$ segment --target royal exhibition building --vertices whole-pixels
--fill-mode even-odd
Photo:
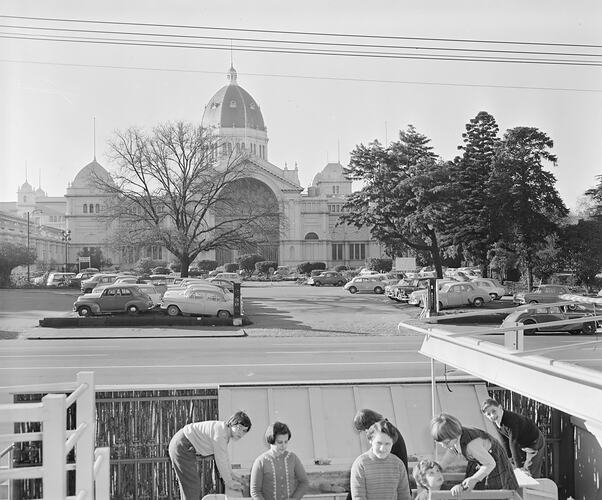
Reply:
[[[267,128],[259,105],[247,91],[238,84],[236,70],[230,67],[227,84],[218,90],[205,106],[201,124],[217,133],[223,146],[223,154],[241,151],[246,153],[245,174],[263,195],[278,203],[280,216],[288,222],[269,246],[262,248],[265,260],[274,260],[283,266],[293,266],[306,261],[325,262],[329,268],[339,265],[361,267],[368,258],[384,256],[384,250],[378,242],[372,240],[368,228],[361,229],[337,223],[347,196],[351,194],[352,182],[344,177],[342,164],[329,162],[314,178],[311,185],[306,188],[300,185],[298,168],[280,167],[270,163]],[[86,249],[97,248],[116,266],[122,269],[130,269],[138,259],[146,257],[171,263],[174,257],[162,247],[125,248],[112,246],[107,237],[107,217],[103,215],[103,208],[110,196],[97,189],[93,180],[97,177],[108,179],[111,167],[106,168],[95,159],[82,168],[67,185],[64,194],[51,196],[39,186],[36,190],[27,180],[18,188],[16,201],[0,202],[0,236],[3,240],[27,245],[36,251],[38,265],[60,268],[67,262],[74,269],[79,254]],[[197,260],[210,259],[222,264],[236,261],[238,251],[224,249],[200,255]]]

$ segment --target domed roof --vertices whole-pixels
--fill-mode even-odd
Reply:
[[[26,181],[20,188],[20,191],[33,192],[33,189],[31,185]]]
[[[314,177],[312,184],[314,186],[321,182],[337,181],[346,180],[343,171],[343,166],[339,163],[328,163],[321,172],[317,173]]]
[[[37,190],[36,188],[35,195],[38,197],[44,197],[46,196],[46,192],[40,187],[39,186]]]
[[[234,68],[231,66],[228,76],[229,84],[221,88],[211,99],[205,108],[202,121],[202,127],[233,128],[248,128],[263,131],[267,130],[266,129],[261,111],[257,103],[249,93],[237,84],[237,74]]]
[[[113,183],[112,179],[108,171],[95,160],[94,160],[82,168],[75,177],[70,187],[73,188],[92,188],[96,187],[96,180],[98,179],[112,183]]]

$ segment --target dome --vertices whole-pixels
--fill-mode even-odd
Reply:
[[[313,178],[312,185],[315,186],[322,182],[338,182],[346,179],[345,178],[343,170],[343,166],[339,163],[328,163],[321,172],[317,173]]]
[[[261,111],[257,103],[249,93],[237,84],[237,74],[234,68],[231,66],[228,76],[230,83],[226,86],[222,87],[211,99],[205,108],[202,121],[202,127],[231,128],[245,128],[266,131],[266,129]]]
[[[20,191],[27,192],[33,192],[33,188],[27,181],[20,187]]]
[[[96,179],[100,179],[108,182],[112,184],[113,182],[111,177],[107,170],[103,167],[95,160],[92,161],[80,170],[74,179],[70,187],[73,188],[94,188],[96,185]]]
[[[35,192],[36,197],[46,197],[46,193],[40,186]]]

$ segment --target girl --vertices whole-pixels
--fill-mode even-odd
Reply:
[[[201,484],[200,477],[197,467],[196,455],[209,456],[213,455],[217,468],[226,488],[237,490],[241,490],[242,486],[239,481],[232,476],[231,467],[227,447],[230,440],[236,441],[244,437],[251,427],[251,422],[248,416],[242,411],[238,411],[225,422],[221,421],[211,421],[197,422],[186,425],[175,434],[169,443],[169,455],[177,477],[180,490],[181,500],[198,500],[201,496]]]
[[[270,446],[270,449],[258,457],[252,466],[251,475],[250,493],[253,500],[285,500],[292,499],[297,500],[301,499],[307,490],[309,483],[305,470],[299,458],[293,453],[287,450],[288,443],[291,437],[291,432],[286,424],[279,422],[275,422],[266,429],[265,439]]]
[[[394,426],[384,419],[370,427],[367,431],[367,438],[371,445],[371,449],[361,455],[354,461],[351,471],[351,495],[354,500],[407,500],[411,498],[407,471],[402,461],[396,456],[391,454],[391,450],[398,436]]]
[[[415,499],[416,500],[428,500],[431,491],[436,491],[440,490],[444,480],[442,472],[442,468],[440,464],[434,461],[427,459],[423,459],[413,468],[413,476],[417,485],[420,489]]]
[[[465,478],[462,483],[453,487],[451,491],[454,496],[460,495],[462,491],[477,489],[483,490],[498,489],[518,490],[518,484],[508,457],[503,447],[497,439],[482,430],[473,428],[463,427],[458,419],[448,414],[443,413],[431,420],[431,434],[434,440],[440,443],[454,453],[463,455],[468,461]]]

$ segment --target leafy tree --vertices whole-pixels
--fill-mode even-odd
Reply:
[[[580,220],[577,224],[565,226],[561,229],[560,234],[561,259],[564,269],[569,270],[574,272],[579,283],[584,285],[590,289],[597,285],[596,275],[602,270],[602,220],[594,219],[588,220]]]
[[[200,270],[207,271],[211,271],[215,270],[218,266],[218,265],[217,261],[213,260],[202,260],[198,261],[197,266]]]
[[[446,201],[446,192],[449,181],[448,165],[438,161],[429,144],[431,140],[419,133],[410,124],[406,131],[400,131],[399,140],[384,148],[377,140],[365,147],[362,143],[352,151],[349,165],[344,170],[349,179],[363,182],[364,186],[349,197],[344,207],[345,212],[339,218],[339,224],[344,223],[360,227],[369,227],[373,237],[397,253],[404,248],[410,248],[419,253],[428,251],[440,277],[442,276],[441,252],[439,238]]]
[[[225,272],[229,272],[230,273],[235,272],[239,270],[239,264],[235,263],[226,263],[225,265],[224,263],[224,268]]]
[[[535,253],[535,257],[533,263],[533,272],[543,283],[548,282],[550,278],[553,274],[562,270],[563,266],[559,259],[561,250],[558,244],[559,237],[554,233],[545,238],[544,242],[540,249]]]
[[[484,276],[487,276],[488,264],[487,253],[496,238],[493,226],[497,218],[485,187],[489,181],[496,149],[499,143],[499,128],[493,116],[482,110],[466,126],[466,132],[462,134],[464,144],[458,147],[464,154],[451,164],[452,196],[451,208],[448,213],[445,235],[458,249],[463,255],[463,259],[481,267]]]
[[[37,256],[35,250],[31,249],[28,250],[26,246],[22,245],[18,245],[10,242],[0,242],[0,287],[7,287],[11,285],[10,276],[13,269],[22,265],[32,264],[35,263]]]
[[[77,256],[82,257],[90,257],[90,266],[98,269],[102,269],[108,267],[112,265],[111,259],[105,257],[101,249],[97,247],[85,247],[79,252],[78,252]]]
[[[141,275],[145,275],[152,274],[152,269],[156,267],[166,267],[166,261],[160,261],[154,260],[149,257],[139,259],[134,266],[134,270]]]
[[[372,258],[368,262],[368,268],[379,272],[384,273],[391,271],[392,267],[392,259]]]
[[[274,261],[260,261],[255,264],[255,269],[259,272],[267,275],[268,273],[269,275],[271,269],[272,273],[278,267],[278,263]]]
[[[584,194],[589,197],[595,205],[592,207],[592,215],[598,218],[602,218],[602,175],[597,176],[598,183],[594,188],[588,189]]]
[[[221,248],[232,249],[252,248],[269,240],[269,236],[279,229],[279,211],[276,199],[267,199],[256,188],[256,182],[245,174],[248,167],[243,154],[227,157],[218,155],[222,150],[220,140],[209,131],[192,124],[180,122],[157,125],[149,134],[134,127],[117,133],[111,144],[111,159],[118,168],[110,180],[96,179],[97,187],[115,196],[105,214],[113,223],[115,244],[162,245],[176,257],[182,266],[181,275],[187,276],[190,263],[201,253]]]
[[[255,264],[264,260],[263,256],[256,254],[245,254],[240,256],[237,260],[240,268],[241,269],[251,274],[255,269]]]
[[[326,263],[322,262],[304,262],[297,265],[297,271],[301,274],[310,275],[313,270],[326,270]]]
[[[537,252],[545,243],[546,237],[555,232],[561,219],[567,215],[568,211],[554,186],[556,180],[553,174],[544,170],[543,161],[555,163],[557,158],[550,152],[554,142],[543,132],[533,127],[517,127],[506,131],[496,155],[490,181],[487,187],[489,196],[498,211],[498,215],[504,222],[504,228],[501,237],[507,242],[511,242],[527,275],[527,285],[531,290],[533,282],[533,271]]]

